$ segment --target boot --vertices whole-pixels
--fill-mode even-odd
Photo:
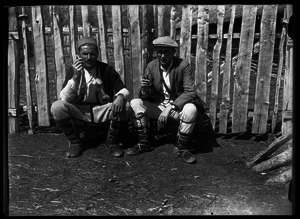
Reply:
[[[123,151],[119,144],[120,130],[125,128],[124,127],[128,124],[126,122],[122,122],[114,120],[111,120],[110,126],[108,132],[106,144],[106,148],[108,149],[110,154],[115,157],[122,157],[123,155]]]
[[[197,161],[196,157],[190,152],[189,145],[191,137],[191,135],[190,134],[186,134],[178,132],[177,138],[177,142],[175,147],[174,149],[174,153],[181,157],[184,161],[190,164],[196,163]]]
[[[138,144],[137,144],[132,147],[127,149],[126,154],[130,156],[133,156],[141,153],[146,152],[153,150],[153,146],[151,144],[149,138],[149,132],[147,127],[134,127],[134,129],[138,136],[138,140],[139,140]]]
[[[56,123],[68,140],[69,142],[69,147],[66,153],[66,157],[68,158],[72,158],[76,157],[80,155],[83,149],[82,143],[80,138],[80,134],[78,130],[76,130],[75,125],[71,117],[60,120],[55,120]]]

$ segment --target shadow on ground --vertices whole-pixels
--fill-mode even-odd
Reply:
[[[215,147],[210,151],[195,153],[198,160],[197,164],[193,165],[186,164],[173,154],[174,145],[166,142],[159,138],[155,139],[160,143],[153,151],[132,157],[114,158],[109,155],[103,143],[106,137],[96,137],[87,142],[87,147],[81,156],[73,159],[65,159],[65,153],[68,142],[61,133],[37,133],[33,135],[22,133],[8,136],[9,164],[9,216],[34,216],[57,215],[61,216],[86,215],[288,215],[292,214],[292,206],[287,197],[288,185],[274,186],[268,186],[264,184],[267,176],[252,172],[245,164],[246,160],[254,156],[267,145],[253,140],[226,139],[218,135],[217,142],[221,147]],[[168,140],[175,137],[167,136]]]

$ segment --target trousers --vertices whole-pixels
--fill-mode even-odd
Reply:
[[[60,120],[71,117],[74,121],[75,124],[79,125],[86,124],[84,125],[94,124],[98,124],[105,123],[113,119],[120,121],[128,121],[128,111],[130,107],[129,103],[127,102],[124,110],[114,118],[111,118],[111,107],[112,103],[108,103],[103,105],[90,105],[72,104],[68,102],[61,100],[57,100],[52,104],[51,109],[51,113],[53,114],[54,120]]]
[[[147,118],[153,119],[157,119],[161,113],[169,104],[157,103],[152,103],[147,100],[143,100],[139,98],[131,100],[130,105],[132,109],[132,118],[133,118],[132,122],[135,127],[147,127]],[[197,109],[195,105],[191,103],[184,104],[183,110],[179,111],[171,110],[169,118],[179,121],[179,125],[178,129],[179,133],[187,134],[191,134],[194,128],[197,116]]]

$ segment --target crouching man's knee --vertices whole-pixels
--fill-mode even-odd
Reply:
[[[181,120],[188,122],[190,122],[194,121],[197,117],[197,108],[194,104],[190,103],[187,103],[183,108],[182,112],[182,116]]]
[[[50,110],[53,115],[54,119],[58,120],[61,119],[66,118],[68,115],[68,111],[67,104],[69,104],[65,101],[61,100],[56,100],[58,101],[53,102],[51,106],[51,109]]]

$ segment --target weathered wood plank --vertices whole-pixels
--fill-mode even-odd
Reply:
[[[158,37],[166,36],[165,35],[164,31],[165,27],[164,19],[165,13],[165,6],[163,5],[158,5],[157,9],[158,13]]]
[[[107,63],[108,63],[108,57],[107,38],[107,24],[105,12],[105,7],[103,6],[96,6],[97,8],[98,27],[99,33],[100,51],[101,55],[101,61]]]
[[[206,61],[207,57],[208,41],[209,13],[209,9],[204,6],[200,5],[198,7],[197,29],[197,39],[196,56],[195,77],[195,88],[196,86],[197,95],[204,101],[206,101],[207,89],[207,65]]]
[[[292,161],[292,147],[289,147],[287,150],[275,156],[274,156],[267,160],[255,165],[255,166],[252,167],[252,170],[256,172],[262,172],[270,170],[275,168],[286,164]]]
[[[175,22],[176,16],[176,7],[174,6],[171,7],[170,18],[170,34],[171,40],[172,38],[175,42],[176,38],[176,20]]]
[[[231,106],[230,105],[230,92],[231,72],[231,63],[232,40],[233,28],[235,16],[235,12],[236,6],[232,4],[231,9],[231,15],[229,27],[228,32],[227,42],[226,49],[226,54],[224,66],[223,82],[222,91],[222,101],[220,105],[220,112],[219,121],[220,119],[219,128],[219,133],[227,134],[228,115]]]
[[[72,64],[76,59],[77,50],[76,47],[76,43],[78,39],[78,30],[77,25],[76,10],[76,6],[72,5],[73,6],[69,6],[69,15],[70,19],[69,20],[70,30],[69,28],[70,44],[71,52]]]
[[[155,38],[155,34],[154,29],[155,31],[155,25],[154,8],[151,6],[147,6],[148,10],[148,47],[147,47],[149,51],[148,54],[148,59],[147,63],[148,63],[153,59],[154,51],[153,43],[152,43]]]
[[[60,20],[59,15],[59,11],[57,14],[56,10],[59,9],[54,6],[50,6],[50,8],[52,8],[53,31],[54,51],[54,55],[56,71],[56,85],[57,99],[59,99],[60,92],[62,88],[62,85],[65,79],[66,73],[66,69],[64,57],[63,46],[62,32],[59,20]]]
[[[273,176],[267,180],[266,180],[265,184],[268,185],[282,185],[287,183],[291,181],[293,176],[292,172],[292,167],[291,165],[285,168],[276,175]]]
[[[292,112],[293,108],[293,67],[294,63],[293,58],[293,40],[289,37],[288,36],[286,47],[286,55],[285,66],[284,83],[283,92],[284,90],[283,97],[283,114],[287,111],[288,111]],[[292,133],[293,129],[293,123],[291,119],[286,119],[282,116],[282,132],[283,134],[287,134]],[[293,13],[293,5],[287,5],[286,9],[286,13],[288,20],[290,17]]]
[[[277,117],[279,104],[279,95],[281,84],[282,71],[283,67],[284,51],[284,45],[286,41],[286,24],[283,24],[282,31],[282,33],[279,46],[279,61],[277,77],[276,84],[275,98],[273,115],[272,116],[272,128],[271,132],[274,133],[277,121]]]
[[[154,38],[153,28],[154,24],[153,9],[153,7],[148,5],[142,5],[141,7],[140,5],[142,12],[142,34],[141,38],[142,46],[142,67],[143,71],[146,69],[147,65],[152,59],[153,50],[153,46],[152,42]]]
[[[38,123],[39,126],[50,126],[50,115],[48,85],[48,72],[46,54],[46,48],[44,36],[44,26],[42,10],[41,6],[32,6],[32,21],[34,46],[35,58],[35,82],[37,98]]]
[[[267,125],[269,105],[270,84],[271,78],[272,66],[274,50],[275,40],[275,34],[277,11],[278,5],[264,5],[262,14],[261,23],[261,29],[260,48],[258,66],[256,85],[256,88],[253,121],[252,126],[252,133],[265,133],[267,129]]]
[[[83,32],[83,37],[90,36],[91,36],[91,28],[90,23],[88,17],[89,19],[89,15],[88,6],[86,5],[82,5],[81,8],[82,16]]]
[[[115,67],[116,71],[120,74],[122,80],[124,81],[125,77],[124,79],[125,66],[124,61],[123,40],[122,26],[121,13],[121,6],[119,5],[113,5],[112,8],[112,17],[113,37],[114,51]]]
[[[157,38],[158,36],[158,7],[157,5],[153,5],[154,22],[154,38]]]
[[[131,52],[131,61],[132,69],[131,67],[132,76],[133,94],[133,98],[137,98],[139,94],[139,90],[141,85],[141,79],[143,70],[142,67],[142,55],[140,30],[139,19],[139,6],[137,5],[129,5],[128,8],[129,19],[130,29]]]
[[[18,27],[16,13],[16,8],[11,6],[8,10],[9,14],[9,28],[10,34],[9,32],[8,49],[8,117],[8,133],[11,134],[17,133],[19,130],[19,114],[18,109],[19,111],[20,88],[19,83],[20,85],[20,70],[19,63],[20,65],[19,54],[19,36],[13,34],[13,31],[17,33]],[[9,114],[11,108],[16,111],[15,115]]]
[[[292,134],[288,134],[290,135],[284,135],[278,138],[270,144],[270,145],[260,152],[255,156],[248,161],[246,163],[247,167],[250,167],[262,160],[270,155],[279,148],[286,143],[292,139]]]
[[[31,82],[30,77],[30,68],[28,50],[28,46],[27,48],[28,42],[27,31],[26,22],[25,22],[28,17],[25,13],[25,10],[23,6],[22,8],[22,14],[18,16],[22,21],[22,30],[23,44],[24,62],[25,78],[26,90],[27,114],[28,118],[29,126],[28,134],[33,134],[33,116],[32,118],[33,113],[32,94]]]
[[[254,30],[256,18],[257,10],[257,6],[249,5],[244,5],[243,8],[241,35],[239,47],[239,53],[237,63],[234,74],[234,89],[233,102],[232,129],[232,133],[246,132],[248,103],[249,89],[250,69],[251,65],[252,53],[254,37]]]
[[[210,105],[210,111],[209,116],[214,130],[215,129],[216,115],[216,110],[218,95],[219,74],[220,57],[220,53],[222,44],[223,29],[223,25],[225,10],[225,5],[218,5],[217,8],[217,33],[218,37],[215,45],[213,51],[213,72],[211,92]]]
[[[190,64],[191,62],[191,35],[192,15],[192,9],[190,5],[183,5],[182,8],[182,20],[181,24],[180,41],[180,46],[179,44],[180,50],[180,58],[186,59]]]

